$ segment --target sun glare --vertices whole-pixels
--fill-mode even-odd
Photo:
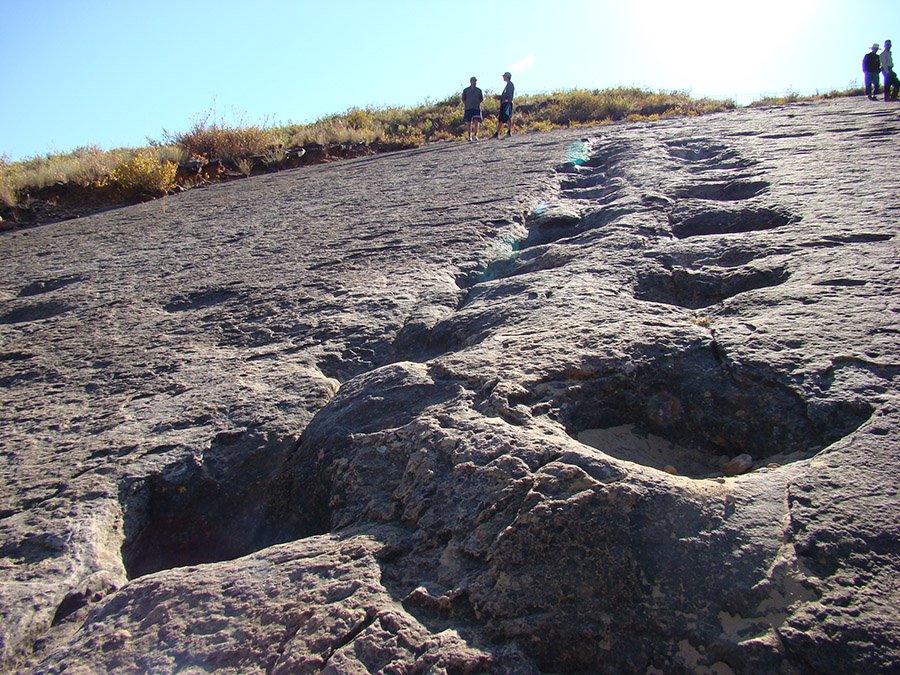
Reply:
[[[753,3],[731,3],[707,0],[695,0],[691,2],[675,2],[649,0],[632,4],[633,20],[640,33],[643,48],[651,51],[659,66],[658,75],[662,87],[683,87],[707,91],[721,91],[760,86],[758,73],[778,63],[790,63],[790,59],[801,57],[797,39],[814,8],[813,0],[793,0],[789,2],[770,0],[758,0]]]

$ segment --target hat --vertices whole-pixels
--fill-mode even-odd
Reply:
[[[507,71],[503,73],[503,77],[510,78],[511,78],[511,73]]]
[[[878,43],[874,43],[871,48],[872,50],[876,50],[879,49],[879,45]]]

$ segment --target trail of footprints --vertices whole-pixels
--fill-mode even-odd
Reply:
[[[758,263],[762,255],[743,239],[735,239],[726,246],[705,247],[671,246],[672,240],[684,240],[696,237],[714,237],[783,228],[799,222],[800,218],[787,210],[761,204],[759,199],[768,193],[769,185],[755,169],[756,162],[723,144],[695,138],[664,142],[664,159],[678,172],[690,179],[672,188],[670,194],[645,196],[642,204],[665,211],[667,226],[656,232],[646,232],[660,242],[661,246],[646,251],[647,264],[636,266],[635,295],[640,300],[663,303],[693,309],[711,306],[740,293],[784,283],[791,276],[785,264]],[[626,142],[612,141],[595,150],[583,165],[563,168],[575,173],[574,177],[565,179],[562,185],[563,195],[580,199],[591,198],[595,190],[606,190],[600,204],[613,202],[626,188],[626,181],[618,175],[617,160],[629,151]]]
[[[480,275],[467,277],[460,284],[470,292],[459,308],[487,293],[494,299],[530,289],[526,283],[479,284],[535,271],[562,267],[579,256],[587,237],[616,236],[617,232],[645,237],[649,244],[634,262],[634,295],[637,300],[668,304],[694,310],[714,305],[743,292],[783,284],[790,278],[789,257],[799,249],[797,243],[739,235],[788,227],[801,220],[797,215],[764,202],[770,187],[753,161],[727,146],[700,139],[654,144],[631,139],[615,139],[589,149],[587,156],[559,167],[562,199],[528,219],[528,234],[514,254],[489,266]],[[714,346],[679,355],[676,368],[653,357],[638,372],[608,372],[573,383],[563,382],[552,400],[531,401],[560,411],[560,420],[575,439],[585,430],[619,433],[630,427],[663,435],[668,446],[656,463],[677,465],[677,471],[693,479],[722,476],[727,459],[745,453],[754,458],[754,467],[806,458],[860,426],[873,410],[835,401],[826,420],[809,420],[806,403],[794,391],[762,372],[754,381],[735,381]],[[639,194],[642,187],[629,182],[625,169],[629,161],[658,162],[646,168],[650,179],[672,168],[677,172],[662,194]],[[471,344],[491,329],[491,315],[486,309],[483,319],[472,318],[455,345]],[[642,464],[649,460],[626,442],[617,456]],[[432,334],[448,335],[456,322],[451,318]],[[656,214],[656,218],[622,219],[640,211]],[[451,347],[454,341],[447,339],[441,345]]]
[[[695,309],[715,304],[740,293],[784,283],[791,276],[785,264],[757,263],[763,256],[745,240],[736,240],[724,246],[693,250],[689,247],[671,248],[671,241],[771,230],[796,224],[801,218],[785,209],[762,205],[758,200],[768,192],[769,185],[754,169],[756,161],[745,158],[732,148],[703,139],[671,140],[663,146],[671,161],[691,178],[686,184],[674,188],[671,195],[645,195],[642,206],[666,211],[667,227],[639,232],[660,242],[661,246],[647,251],[648,265],[636,266],[635,295],[638,299]],[[519,242],[515,255],[496,261],[485,270],[464,280],[460,285],[468,288],[477,283],[563,266],[575,254],[547,244],[564,243],[587,231],[602,228],[624,215],[635,212],[636,207],[623,199],[633,188],[622,174],[619,162],[640,149],[628,140],[612,140],[589,149],[589,157],[566,163],[557,169],[561,176],[561,204],[532,216],[527,238]],[[591,203],[592,209],[586,216],[565,207],[566,200]]]

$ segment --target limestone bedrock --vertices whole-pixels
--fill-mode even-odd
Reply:
[[[719,672],[886,672],[900,668],[898,573],[898,264],[896,167],[900,109],[859,98],[525,135],[480,144],[440,143],[413,150],[250,178],[69,222],[16,231],[0,236],[0,420],[0,670],[30,672]]]

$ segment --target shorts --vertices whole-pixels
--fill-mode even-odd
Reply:
[[[500,109],[498,117],[498,122],[502,123],[510,121],[512,114],[512,109],[513,107],[511,102],[507,101],[500,104]]]
[[[464,116],[464,121],[468,122],[475,119],[479,120],[483,119],[481,109],[465,109]]]

